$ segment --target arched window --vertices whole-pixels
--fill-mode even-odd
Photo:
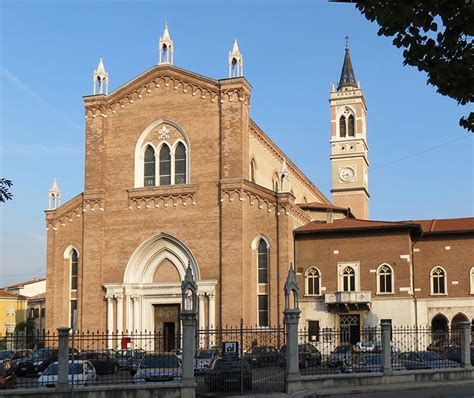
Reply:
[[[70,289],[73,290],[77,290],[78,270],[78,256],[77,251],[73,249],[71,253],[70,264]]]
[[[340,137],[342,138],[346,137],[346,120],[345,116],[341,116],[339,120],[339,129]]]
[[[268,248],[266,243],[264,239],[261,239],[258,246],[258,283],[263,284],[268,283]]]
[[[446,274],[444,270],[440,267],[436,267],[432,270],[431,275],[431,293],[434,294],[446,294]]]
[[[180,142],[177,146],[175,150],[175,184],[184,184],[187,182],[186,167],[186,149],[183,143]]]
[[[155,152],[152,146],[148,145],[145,151],[144,158],[144,186],[154,186],[155,184]]]
[[[161,149],[159,154],[160,164],[159,170],[160,178],[160,185],[171,185],[171,156],[170,149],[168,145],[164,144]]]
[[[383,264],[378,267],[377,272],[377,276],[378,280],[377,281],[378,293],[383,294],[389,294],[393,293],[393,271],[391,267],[387,264]]]
[[[250,163],[250,178],[251,182],[255,183],[256,182],[255,175],[255,161],[252,159]]]
[[[279,190],[279,185],[278,178],[275,174],[272,180],[272,187],[274,192],[278,192]]]
[[[348,266],[343,270],[342,277],[343,287],[343,291],[354,291],[356,290],[355,285],[355,272],[353,268],[349,266]]]
[[[314,267],[310,267],[306,273],[306,294],[309,295],[320,295],[320,283],[321,277],[320,273],[318,269]]]
[[[348,118],[348,136],[350,137],[354,137],[355,135],[355,120],[353,115],[351,113]]]

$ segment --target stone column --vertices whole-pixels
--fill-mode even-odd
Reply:
[[[199,316],[198,314],[199,320],[199,329],[201,330],[205,328],[205,304],[204,299],[205,301],[205,295],[202,293],[201,292],[198,296],[199,304]]]
[[[212,293],[208,295],[209,299],[209,329],[216,328],[216,323],[215,304],[215,295],[216,294]]]
[[[391,340],[391,324],[385,323],[381,323],[381,332],[382,354],[382,367],[384,375],[388,375],[392,373],[392,363]]]
[[[467,369],[472,368],[471,359],[471,324],[468,322],[462,322],[460,326],[461,326],[461,366]]]
[[[114,325],[113,308],[113,296],[111,295],[106,295],[107,305],[107,332],[108,344],[108,348],[111,349],[113,348],[113,342],[112,337]]]
[[[130,332],[133,331],[133,312],[131,298],[130,294],[126,294],[125,297],[125,306],[126,316],[125,327],[126,331]]]
[[[194,356],[195,348],[196,318],[196,314],[190,311],[183,310],[180,316],[183,328],[183,346],[182,369],[182,378],[181,385],[184,389],[185,395],[190,398],[195,396],[195,391],[196,381],[194,375]]]
[[[141,331],[140,320],[140,297],[136,295],[134,295],[133,297],[132,295],[133,305],[133,331],[136,333]]]
[[[69,335],[70,327],[60,327],[57,329],[58,333],[58,375],[57,390],[66,390],[68,387],[68,372],[69,350]]]
[[[123,332],[123,296],[120,294],[115,296],[116,300],[116,310],[117,316],[116,314],[117,324],[117,334],[122,334]]]
[[[290,309],[286,308],[284,311],[284,322],[286,329],[286,353],[287,375],[287,393],[292,393],[300,389],[299,382],[301,378],[299,367],[299,358],[298,335],[298,325],[301,311],[298,309]]]

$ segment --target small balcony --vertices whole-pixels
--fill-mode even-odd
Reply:
[[[371,291],[360,291],[342,292],[338,291],[338,292],[325,293],[324,301],[329,310],[340,312],[349,312],[352,310],[370,310],[371,300]]]

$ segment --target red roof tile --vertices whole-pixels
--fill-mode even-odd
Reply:
[[[329,209],[347,211],[348,209],[343,207],[339,207],[332,204],[329,204],[317,202],[312,202],[310,203],[301,203],[296,205],[300,207],[300,208],[309,210],[312,209]]]
[[[405,221],[403,222],[416,223],[420,224],[425,234],[436,233],[445,233],[474,232],[474,217],[467,217],[465,218],[439,219],[419,220],[413,220]]]
[[[353,219],[348,218],[346,219],[341,219],[335,220],[331,223],[316,221],[310,223],[300,227],[295,230],[296,233],[318,232],[333,231],[356,230],[390,229],[397,228],[411,228],[420,229],[420,227],[417,223],[401,222],[367,220]]]
[[[0,298],[4,298],[19,299],[25,299],[25,297],[20,295],[9,292],[4,290],[0,290]]]

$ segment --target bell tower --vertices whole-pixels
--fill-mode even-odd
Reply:
[[[159,65],[166,64],[173,65],[174,59],[174,45],[171,39],[168,28],[167,24],[166,22],[163,34],[159,41]]]
[[[369,169],[366,127],[366,116],[367,108],[364,95],[359,84],[356,80],[350,57],[350,52],[346,36],[346,44],[344,61],[340,79],[337,89],[332,85],[330,96],[331,128],[331,153],[330,158],[332,166],[332,187],[331,192],[334,205],[342,207],[349,207],[356,217],[362,219],[369,219],[368,167]]]

